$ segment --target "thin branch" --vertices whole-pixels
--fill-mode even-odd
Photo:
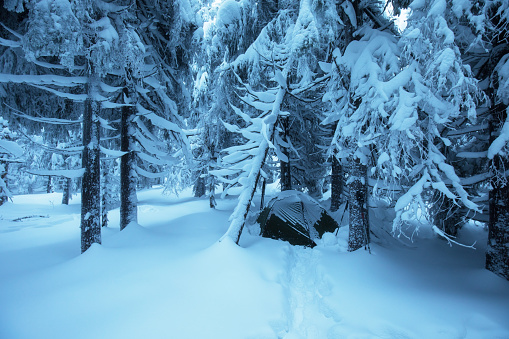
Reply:
[[[12,111],[11,114],[29,120],[42,123],[45,123],[57,125],[70,125],[83,123],[81,119],[77,120],[72,120],[53,118],[40,118],[31,116],[12,107],[4,102],[3,104],[9,108]]]

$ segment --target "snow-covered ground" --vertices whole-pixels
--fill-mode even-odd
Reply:
[[[464,228],[459,240],[467,244],[478,238],[477,250],[453,246],[424,232],[411,247],[395,242],[389,246],[372,244],[372,255],[363,250],[352,253],[345,252],[346,232],[342,228],[337,239],[329,235],[320,246],[311,249],[291,246],[286,243],[243,233],[240,247],[228,241],[218,242],[228,227],[228,219],[236,202],[235,198],[218,200],[218,209],[210,210],[207,199],[194,199],[189,190],[178,197],[161,195],[161,189],[139,192],[139,225],[130,225],[120,233],[118,227],[118,209],[110,213],[111,228],[103,229],[103,242],[80,256],[79,201],[75,196],[70,206],[60,205],[61,193],[15,196],[14,202],[0,207],[0,338],[66,338],[398,338],[509,338],[509,282],[483,269],[485,230],[471,226]]]

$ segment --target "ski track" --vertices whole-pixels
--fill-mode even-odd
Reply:
[[[319,259],[320,253],[313,249],[297,246],[292,246],[288,245],[288,268],[286,281],[283,285],[286,294],[287,328],[285,333],[279,335],[279,338],[288,339],[298,339],[302,338],[311,339],[315,339],[332,338],[334,330],[341,321],[341,316],[329,306],[328,298],[331,294],[332,290],[328,277],[324,272],[323,268],[319,264]]]

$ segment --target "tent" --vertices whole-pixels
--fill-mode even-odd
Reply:
[[[315,239],[319,239],[326,232],[334,232],[338,227],[337,223],[318,202],[302,192],[292,190],[288,190],[280,193],[279,195],[270,201],[260,214],[257,220],[260,225],[261,231],[261,236],[274,239],[279,239],[287,241],[294,245],[299,245],[315,247]]]

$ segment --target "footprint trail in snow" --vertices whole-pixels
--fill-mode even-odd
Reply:
[[[338,313],[331,308],[326,300],[331,293],[331,286],[328,281],[328,277],[324,272],[323,268],[318,265],[320,253],[313,249],[296,246],[289,246],[288,253],[288,267],[287,286],[284,286],[286,291],[287,301],[287,331],[280,336],[280,338],[289,339],[293,339],[306,338],[310,339],[319,338],[328,338],[336,326],[341,322],[341,318]]]

